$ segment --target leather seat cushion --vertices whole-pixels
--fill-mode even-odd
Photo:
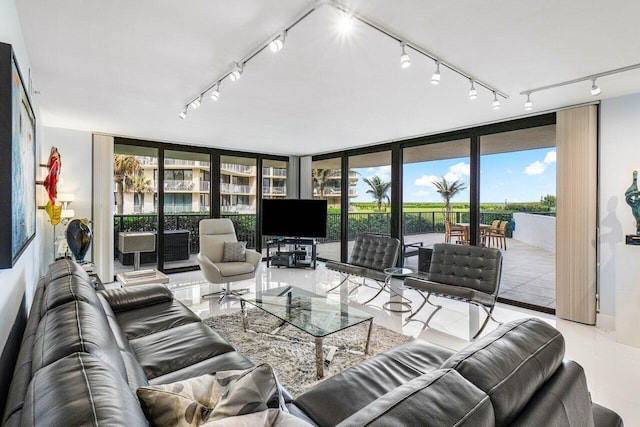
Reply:
[[[154,378],[200,362],[209,358],[235,350],[235,348],[216,332],[209,327],[202,323],[191,323],[186,325],[180,326],[131,340],[130,343],[138,360],[143,368],[148,379]]]
[[[150,385],[165,384],[180,381],[206,374],[211,374],[219,371],[238,370],[246,370],[256,365],[238,351],[232,351],[215,356],[185,367],[154,378],[149,381]]]
[[[216,265],[220,270],[221,275],[224,277],[239,276],[237,275],[251,274],[255,269],[254,265],[250,263],[246,262],[225,262],[223,263],[217,263]]]
[[[130,391],[124,379],[117,374],[103,361],[87,353],[74,353],[47,366],[35,373],[26,394],[21,423],[22,425],[43,426],[75,426],[86,425],[103,426],[148,425],[137,398]]]
[[[118,324],[128,339],[133,339],[189,323],[200,322],[201,320],[195,313],[176,300],[169,301],[126,311],[122,311],[115,314]]]
[[[398,387],[371,403],[342,422],[337,426],[344,427],[377,426],[381,427],[392,426],[404,426],[415,425],[416,420],[424,420],[426,425],[469,427],[491,427],[495,425],[494,413],[489,397],[482,391],[466,380],[456,370],[436,370],[418,377]]]
[[[324,264],[327,269],[338,271],[347,274],[359,276],[365,276],[367,269],[360,266],[356,266],[345,263],[335,262],[329,261]]]
[[[43,367],[75,352],[90,353],[95,355],[126,379],[126,373],[123,361],[120,355],[120,350],[109,325],[107,318],[102,309],[82,301],[71,301],[46,312],[39,324],[33,348],[33,357],[32,372],[34,373]]]
[[[491,294],[487,294],[474,289],[460,286],[444,284],[412,277],[406,277],[404,281],[405,286],[425,292],[427,292],[442,296],[458,298],[461,298],[468,301],[473,301],[486,306],[492,306],[495,302],[495,297]]]
[[[513,321],[505,324],[453,355],[442,364],[442,368],[451,368],[457,370],[464,377],[490,396],[495,412],[497,425],[508,425],[523,408],[540,387],[550,378],[560,365],[564,356],[564,340],[560,332],[542,320],[532,318]]]
[[[294,400],[294,404],[305,412],[319,425],[335,425],[393,389],[425,373],[439,368],[443,361],[452,355],[453,351],[419,340],[413,340],[380,354],[327,379],[303,393]]]

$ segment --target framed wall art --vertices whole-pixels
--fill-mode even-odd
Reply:
[[[36,234],[35,145],[35,117],[19,67],[11,45],[0,42],[0,268],[12,268]]]

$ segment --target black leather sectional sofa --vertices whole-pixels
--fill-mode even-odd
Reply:
[[[96,292],[84,270],[71,260],[54,262],[38,284],[14,373],[3,419],[5,426],[32,425],[61,426],[97,425],[102,426],[132,426],[148,424],[134,392],[140,385],[169,383],[219,371],[248,368],[255,365],[215,331],[203,324],[198,316],[174,298],[165,286],[155,284]],[[540,320],[523,319],[504,325],[457,353],[416,339],[392,349],[324,381],[295,398],[283,391],[289,412],[312,425],[375,426],[445,426],[622,426],[622,421],[616,413],[591,402],[583,370],[578,364],[564,359],[564,339],[558,331]]]

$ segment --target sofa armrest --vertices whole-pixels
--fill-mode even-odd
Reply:
[[[111,289],[103,291],[99,291],[109,304],[114,312],[120,312],[147,306],[165,302],[169,302],[173,300],[173,294],[164,284],[146,284],[124,288]]]

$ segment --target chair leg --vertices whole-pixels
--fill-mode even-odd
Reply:
[[[481,307],[485,312],[486,316],[482,324],[477,333],[473,336],[472,340],[475,340],[482,332],[486,326],[489,320],[490,319],[499,324],[500,325],[504,324],[503,323],[495,319],[492,314],[494,307],[493,305],[490,310],[486,310],[488,309],[483,305],[477,304],[475,304]]]
[[[376,284],[380,287],[377,293],[372,297],[366,301],[361,304],[365,305],[368,304],[370,302],[380,295],[383,291],[385,287],[384,285],[380,285],[376,280]],[[363,280],[363,286],[364,284],[364,278]]]
[[[332,288],[331,287],[328,291],[327,289],[327,293],[329,293],[338,288],[349,278],[349,275],[345,275],[341,282],[340,283]]]
[[[433,304],[429,299],[432,293],[428,293],[426,297],[421,293],[423,292],[418,292],[423,299],[424,300],[418,308],[417,310],[416,310],[407,317],[405,324],[411,321],[417,321],[423,323],[426,328],[433,317],[442,307],[441,305]],[[414,316],[423,308],[426,303],[428,303],[436,308],[429,316],[426,321],[423,321],[418,319],[414,319]]]
[[[228,297],[237,297],[247,292],[249,292],[249,288],[244,288],[235,290],[231,290],[230,283],[227,283],[226,286],[221,287],[220,291],[213,292],[202,295],[201,298],[208,298],[215,295],[219,295],[218,303],[220,304]]]

